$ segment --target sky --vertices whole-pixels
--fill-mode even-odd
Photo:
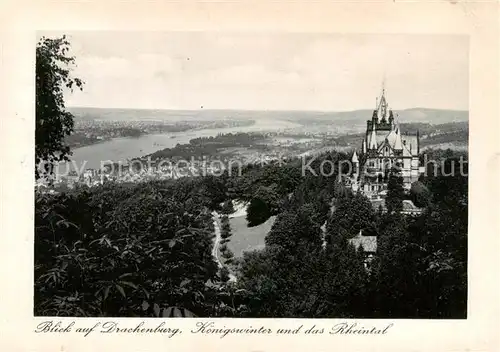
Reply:
[[[330,111],[344,111],[374,108],[383,83],[389,105],[394,109],[421,107],[464,110],[468,110],[468,76],[469,54],[467,37],[452,35],[408,35],[256,33],[200,32],[88,32],[38,33],[50,37],[68,35],[76,61],[74,75],[85,81],[84,91],[66,95],[67,106],[114,108],[183,109],[311,110]]]

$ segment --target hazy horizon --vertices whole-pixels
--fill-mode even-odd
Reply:
[[[273,109],[229,108],[194,109],[196,108],[190,109],[158,108],[150,108],[146,107],[142,108],[128,107],[108,107],[86,106],[70,106],[66,105],[66,109],[99,109],[103,110],[107,109],[112,110],[141,110],[164,111],[187,111],[191,112],[214,111],[244,111],[253,112],[251,111],[260,112],[304,112],[327,113],[344,113],[362,111],[371,111],[375,109],[371,108],[361,108],[350,110],[324,110],[302,109]],[[468,112],[470,109],[458,109],[438,108],[418,107],[394,109],[393,111],[420,110],[428,110],[456,112]]]

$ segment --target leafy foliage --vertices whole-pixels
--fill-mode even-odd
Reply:
[[[226,200],[223,204],[221,211],[221,213],[226,214],[231,214],[235,212],[235,211],[232,200]]]
[[[143,316],[149,314],[143,308],[144,301],[150,305],[183,307],[198,315],[209,315],[215,310],[217,290],[206,283],[219,283],[216,265],[211,256],[213,229],[212,219],[205,198],[199,192],[201,180],[186,180],[179,182],[148,183],[137,186],[110,184],[88,190],[78,190],[71,194],[49,195],[45,194],[36,196],[35,261],[35,315],[95,316]],[[179,192],[178,186],[182,186],[189,196]]]
[[[297,212],[289,211],[279,214],[270,232],[266,238],[266,246],[270,247],[274,246],[290,253],[295,252],[303,245],[311,245],[319,247],[321,243],[321,232],[320,228],[321,224],[314,222],[314,210],[306,205],[304,205]]]
[[[75,62],[75,58],[68,55],[70,44],[64,36],[58,39],[41,38],[36,47],[36,119],[35,142],[35,161],[37,166],[43,162],[43,168],[35,168],[35,179],[52,174],[54,162],[69,160],[70,150],[64,139],[73,132],[73,115],[65,109],[64,96],[64,90],[83,89],[83,82],[78,78],[71,76],[71,67]]]
[[[227,215],[223,215],[221,218],[221,235],[222,239],[228,239],[230,238],[232,234],[231,231],[231,227],[229,221],[229,219]]]
[[[402,210],[403,206],[403,201],[405,197],[405,194],[403,186],[403,178],[397,168],[392,168],[389,174],[387,196],[385,201],[388,212],[398,212]]]

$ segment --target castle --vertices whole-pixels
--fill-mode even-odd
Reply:
[[[385,97],[385,89],[382,89],[382,93],[370,120],[367,121],[366,133],[363,140],[360,155],[355,150],[351,159],[353,172],[348,182],[353,191],[360,191],[370,198],[377,198],[384,195],[387,191],[388,176],[391,168],[396,167],[400,170],[405,189],[409,190],[413,182],[417,181],[421,172],[419,157],[420,148],[418,131],[413,135],[401,132],[399,122],[395,121],[393,112],[389,107]]]

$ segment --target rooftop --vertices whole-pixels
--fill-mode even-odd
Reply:
[[[377,237],[375,236],[364,236],[362,235],[362,231],[360,231],[357,236],[354,237],[350,239],[349,238],[349,242],[354,245],[355,248],[358,249],[361,247],[364,252],[371,253],[375,253],[377,250]]]

